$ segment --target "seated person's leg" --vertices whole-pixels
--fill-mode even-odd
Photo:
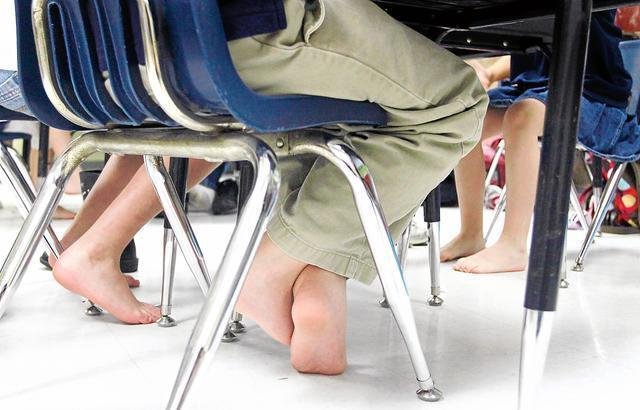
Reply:
[[[249,86],[262,92],[277,94],[311,94],[376,102],[389,112],[389,124],[385,127],[343,127],[338,130],[366,161],[376,181],[383,208],[393,236],[399,236],[426,195],[446,176],[461,157],[477,143],[487,99],[472,69],[455,57],[389,17],[382,10],[365,0],[325,0],[306,13],[303,1],[287,0],[288,28],[279,33],[231,42],[231,50],[240,73]],[[354,278],[368,284],[376,278],[376,271],[354,207],[351,192],[339,171],[326,161],[312,159],[301,163],[286,161],[280,165],[284,183],[280,204],[250,272],[238,306],[277,339],[285,343],[292,342],[292,363],[301,371],[335,374],[344,368],[344,334],[346,321],[345,278]],[[80,240],[73,245],[56,266],[58,279],[69,288],[90,298],[127,322],[151,322],[160,312],[138,302],[122,283],[117,283],[117,257],[134,233],[160,209],[147,178],[139,172],[127,187]],[[87,265],[102,265],[85,276],[79,273]],[[192,182],[207,175],[211,168],[199,173],[191,171]],[[268,298],[260,293],[268,285]]]
[[[307,94],[376,102],[388,111],[389,125],[381,128],[359,127],[342,127],[339,131],[364,159],[374,178],[385,214],[393,235],[398,238],[425,197],[450,171],[464,154],[471,150],[479,137],[487,99],[472,69],[455,57],[392,19],[370,2],[361,0],[325,0],[314,10],[305,12],[302,2],[286,1],[289,27],[285,31],[230,43],[233,57],[240,74],[249,86],[263,93],[278,94],[286,93]],[[354,206],[351,192],[342,174],[325,160],[319,159],[300,164],[280,163],[283,182],[281,200],[268,230],[270,245],[261,247],[242,292],[238,308],[256,321],[278,340],[286,343],[291,335],[292,364],[300,371],[333,374],[341,372],[345,364],[344,335],[346,320],[346,302],[344,298],[344,280],[327,280],[334,275],[370,283],[376,278],[376,270]],[[292,303],[291,321],[285,315]],[[334,308],[318,312],[318,306]],[[263,298],[265,285],[271,289]]]
[[[484,187],[485,173],[482,145],[478,144],[470,153],[463,158],[455,169],[455,180],[461,218],[461,228],[457,236],[443,247],[441,251],[441,261],[444,262],[472,255],[484,249],[485,245],[483,226],[484,197],[485,191]],[[502,124],[506,109],[489,108],[485,117],[482,135],[482,139],[489,138],[502,133]]]
[[[89,226],[79,225],[77,229],[81,231],[86,228],[86,232],[65,251],[54,267],[54,276],[65,288],[88,298],[121,320],[128,323],[152,323],[160,317],[159,309],[151,305],[139,302],[130,291],[127,280],[120,271],[119,266],[120,255],[126,246],[140,228],[162,209],[144,168],[140,167],[127,186],[101,214],[95,223]],[[188,183],[192,187],[212,171],[215,165],[204,161],[192,161]],[[105,183],[104,177],[114,176],[116,182],[122,184],[115,168],[113,172],[100,177],[99,183]],[[95,212],[90,207],[85,206],[87,212]],[[90,220],[96,214],[90,214],[86,220]]]
[[[535,99],[525,99],[512,105],[505,114],[503,127],[505,140],[507,200],[505,223],[500,237],[496,243],[472,256],[459,260],[453,269],[473,273],[486,273],[520,271],[525,270],[528,254],[527,243],[535,199],[540,153],[538,139],[543,130],[545,111],[545,104]]]

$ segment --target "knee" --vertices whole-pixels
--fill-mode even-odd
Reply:
[[[533,99],[526,99],[517,102],[510,107],[505,114],[504,120],[505,138],[507,138],[514,133],[507,131],[511,130],[516,131],[517,134],[530,130],[536,133],[541,133],[543,128],[545,109],[545,105],[540,101]]]

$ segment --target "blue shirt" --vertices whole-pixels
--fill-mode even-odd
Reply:
[[[631,91],[632,81],[631,77],[625,69],[619,45],[623,38],[620,29],[614,25],[615,15],[615,10],[594,13],[592,18],[584,86],[584,96],[594,101],[603,103],[616,108],[626,109]],[[511,83],[527,89],[548,86],[549,64],[546,58],[540,52],[525,56],[513,55],[511,62]]]
[[[283,0],[219,0],[220,7],[227,39],[231,40],[278,31],[286,28],[287,24]]]

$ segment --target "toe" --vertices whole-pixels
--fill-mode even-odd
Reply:
[[[133,277],[129,275],[124,275],[130,288],[136,288],[140,286],[140,281]]]

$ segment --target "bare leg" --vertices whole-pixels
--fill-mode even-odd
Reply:
[[[50,145],[55,157],[59,156],[66,148],[71,141],[71,132],[50,128],[49,132],[50,140]],[[81,191],[79,174],[79,170],[76,170],[71,176],[65,188],[65,193],[74,194],[79,194]]]
[[[286,254],[275,245],[268,236],[264,236],[248,275],[236,306],[236,310],[256,321],[261,328],[273,338],[281,343],[289,345],[294,329],[294,324],[291,316],[293,297],[292,289],[298,277],[308,264],[294,259]]]
[[[346,329],[347,315],[346,292],[346,279],[335,274],[314,266],[309,265],[302,271],[293,288],[294,301],[291,314],[294,322],[294,330],[291,342],[291,362],[294,368],[303,373],[334,375],[343,373],[347,365],[346,350]]]
[[[440,258],[443,262],[474,254],[485,247],[483,234],[484,177],[484,158],[481,144],[478,144],[468,155],[463,158],[455,169],[455,176],[457,192],[461,216],[461,229],[458,235],[442,248]],[[502,130],[502,123],[506,111],[502,109],[489,108],[483,126],[482,140],[499,134]]]
[[[525,269],[527,258],[527,241],[532,215],[535,198],[540,153],[538,143],[538,137],[542,134],[545,114],[545,106],[542,102],[532,99],[527,99],[519,102],[510,107],[504,119],[504,134],[506,146],[507,202],[507,206],[505,223],[501,236],[495,244],[472,256],[460,260],[454,269],[472,273],[485,273],[519,271]]]
[[[54,268],[54,276],[64,287],[89,299],[103,307],[113,315],[124,322],[133,324],[154,322],[160,315],[160,310],[152,305],[139,302],[130,291],[126,278],[119,271],[119,261],[122,251],[137,231],[162,209],[144,169],[139,169],[126,187],[86,232],[65,251]],[[188,183],[190,187],[204,178],[216,165],[202,161],[192,161]]]
[[[138,156],[113,156],[106,164],[98,180],[74,220],[61,239],[61,243],[64,249],[69,247],[89,229],[127,185],[142,165],[142,158]],[[50,266],[54,266],[56,262],[52,255],[49,259]]]
[[[332,375],[342,373],[346,366],[346,349],[345,345],[346,323],[346,280],[335,274],[297,260],[285,254],[266,235],[259,248],[236,306],[236,310],[256,321],[263,330],[277,341],[291,346],[291,363],[300,372]]]

